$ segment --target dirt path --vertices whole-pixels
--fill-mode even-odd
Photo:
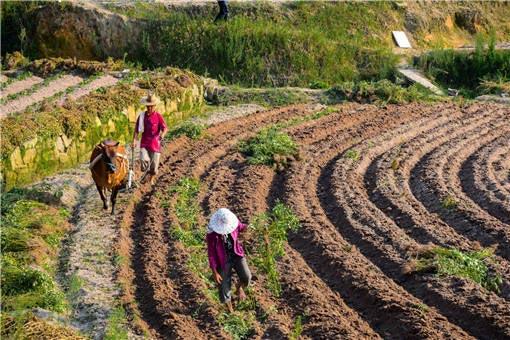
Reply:
[[[83,79],[82,77],[73,75],[65,75],[50,82],[45,86],[39,89],[32,94],[15,99],[9,101],[0,106],[0,118],[2,118],[9,115],[23,110],[33,104],[37,103],[62,91],[63,91],[69,87],[79,84]]]

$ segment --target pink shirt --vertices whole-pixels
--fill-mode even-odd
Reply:
[[[167,127],[163,117],[159,112],[152,112],[150,115],[146,112],[144,116],[144,129],[140,143],[140,147],[152,152],[160,152],[161,147],[159,134]],[[135,127],[138,133],[139,119],[141,117],[138,117]]]
[[[212,232],[207,234],[206,238],[208,250],[208,255],[210,267],[214,269],[218,269],[223,270],[227,261],[227,256],[223,240],[223,236],[214,232]],[[246,229],[247,225],[240,223],[234,231],[230,232],[234,243],[233,249],[235,254],[241,257],[244,257],[244,251],[241,245],[238,240],[239,233]]]

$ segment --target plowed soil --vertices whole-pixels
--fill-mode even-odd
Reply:
[[[295,317],[304,315],[302,337],[314,339],[358,339],[371,338],[406,339],[467,339],[510,339],[510,108],[494,104],[475,104],[462,108],[452,104],[390,106],[383,108],[370,105],[347,104],[336,107],[334,113],[286,129],[290,136],[299,144],[303,157],[278,174],[268,167],[248,164],[236,148],[237,142],[253,135],[262,127],[321,111],[321,106],[299,105],[259,112],[210,127],[205,138],[195,141],[182,137],[169,144],[164,152],[160,174],[156,186],[139,188],[140,201],[127,213],[133,242],[132,259],[137,302],[143,318],[157,338],[230,338],[216,320],[221,310],[204,297],[201,280],[186,266],[188,254],[182,245],[171,240],[169,230],[176,218],[161,206],[160,197],[182,177],[196,177],[202,182],[199,200],[202,211],[201,222],[205,223],[209,214],[219,207],[228,206],[244,221],[270,208],[277,199],[291,207],[300,219],[301,230],[290,234],[285,256],[279,260],[278,266],[283,290],[281,297],[275,299],[258,279],[253,282],[259,309],[264,313],[275,307],[276,312],[256,321],[254,338],[286,338],[293,331]],[[497,294],[467,280],[406,271],[407,264],[420,249],[430,244],[473,250],[493,246],[504,278],[501,292]],[[455,209],[445,209],[443,202],[446,196],[457,203]],[[253,235],[248,234],[244,242],[249,251]]]

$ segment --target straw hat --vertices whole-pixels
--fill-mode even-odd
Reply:
[[[229,209],[225,208],[220,208],[213,214],[210,220],[208,227],[208,231],[211,232],[213,231],[219,234],[224,235],[229,234],[237,228],[239,221],[235,214],[230,211]]]
[[[159,104],[160,101],[158,97],[155,95],[151,93],[150,92],[147,96],[142,98],[141,100],[141,104],[147,106],[154,106],[158,104]]]

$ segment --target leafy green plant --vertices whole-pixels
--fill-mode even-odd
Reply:
[[[258,238],[254,261],[255,265],[264,272],[267,276],[268,287],[275,296],[279,296],[281,292],[281,288],[279,280],[279,275],[276,266],[277,259],[284,255],[284,249],[287,238],[288,231],[296,231],[300,226],[299,220],[289,207],[278,201],[269,213],[262,213],[253,218],[252,225]]]
[[[171,140],[183,135],[187,136],[189,138],[194,139],[198,139],[202,136],[205,126],[195,123],[191,121],[185,121],[170,129],[166,137]]]
[[[298,155],[298,147],[294,141],[286,133],[282,132],[276,126],[272,126],[258,131],[257,135],[249,139],[239,143],[239,149],[247,158],[249,164],[263,164],[268,165],[281,164],[286,165],[289,158],[292,158]]]
[[[237,312],[232,313],[223,313],[219,316],[218,321],[223,327],[232,337],[234,339],[238,340],[247,339],[253,331],[253,324],[255,319],[253,314],[244,314]]]
[[[493,268],[489,268],[495,264],[494,253],[493,249],[487,248],[476,251],[464,252],[454,248],[435,247],[419,255],[415,265],[417,271],[432,271],[441,277],[446,275],[464,278],[474,281],[490,291],[499,292],[502,281],[502,276]]]

